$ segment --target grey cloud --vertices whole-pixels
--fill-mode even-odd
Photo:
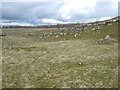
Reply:
[[[6,2],[2,3],[2,19],[7,20],[9,20],[9,24],[11,22],[26,23],[35,24],[33,25],[42,24],[46,24],[42,22],[42,19],[46,18],[49,19],[54,19],[66,22],[82,22],[86,21],[84,22],[94,19],[99,20],[100,18],[107,17],[112,17],[117,16],[117,11],[119,11],[114,8],[113,7],[111,2],[97,2],[95,8],[90,9],[88,8],[83,8],[92,11],[87,14],[87,15],[83,13],[80,13],[80,11],[70,11],[69,13],[71,17],[70,19],[65,19],[63,18],[59,15],[60,11],[59,13],[60,8],[66,3],[58,2],[60,3],[54,2],[37,2],[39,3],[35,2],[36,3],[30,2]]]
[[[120,2],[119,0],[118,7],[118,16],[120,16]]]

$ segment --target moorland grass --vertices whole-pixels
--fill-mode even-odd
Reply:
[[[95,43],[95,41],[97,41],[102,38],[104,39],[105,35],[109,35],[114,38],[118,39],[118,36],[117,23],[115,23],[110,26],[107,26],[103,25],[101,31],[100,29],[100,34],[95,34],[99,31],[98,30],[94,31],[92,31],[89,27],[87,31],[81,31],[79,36],[75,38],[74,35],[69,34],[65,36],[54,37],[56,36],[54,35],[49,36],[51,37],[45,38],[38,38],[42,36],[36,35],[32,35],[28,36],[22,33],[31,32],[28,30],[23,31],[17,30],[5,30],[2,32],[8,32],[7,36],[3,37],[2,40],[3,45],[2,46],[2,74],[3,72],[2,79],[2,87],[5,88],[117,88],[118,86],[118,42],[116,41],[109,41],[109,44],[103,44]],[[40,33],[41,31],[37,31],[31,30],[34,32]],[[16,32],[16,34],[13,33]],[[44,32],[43,30],[42,33]],[[11,34],[8,33],[10,32]]]

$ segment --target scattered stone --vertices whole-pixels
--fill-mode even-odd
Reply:
[[[59,35],[56,35],[56,37],[59,37]]]
[[[98,30],[102,28],[99,26],[96,27]]]
[[[113,25],[109,23],[110,24],[106,24],[109,26]]]
[[[6,34],[5,33],[1,33],[0,36],[6,36]]]
[[[92,28],[92,31],[96,30],[94,29],[96,28]]]
[[[41,39],[43,38],[41,37],[40,37]]]
[[[63,33],[60,33],[60,35],[63,35]]]
[[[94,41],[98,44],[104,44],[104,39],[100,39],[98,41]]]
[[[75,38],[80,34],[75,34],[74,36]]]
[[[108,34],[105,38],[105,40],[116,41],[117,41],[117,39],[111,38]]]
[[[79,66],[83,66],[83,63],[79,62],[81,63],[78,63]]]
[[[65,36],[67,33],[62,34]]]

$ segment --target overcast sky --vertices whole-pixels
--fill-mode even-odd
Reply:
[[[103,20],[118,16],[118,0],[35,0],[26,0],[26,2],[25,2],[22,0],[3,0],[0,5],[0,12],[2,12],[2,14],[0,18],[0,24],[7,25],[34,25],[51,24],[60,24],[73,23],[80,22],[78,23],[87,22],[91,22],[99,20]]]

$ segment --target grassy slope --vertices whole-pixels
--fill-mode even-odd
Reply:
[[[93,41],[103,38],[107,35],[109,34],[110,36],[114,38],[118,38],[117,22],[111,25],[113,26],[102,26],[101,33],[99,34],[95,34],[99,31],[91,31],[90,27],[86,32],[81,32],[79,37],[75,38],[74,35],[61,36],[57,38],[53,36],[44,39],[40,39],[39,36],[28,36],[20,34],[20,33],[29,32],[24,30],[22,31],[13,30],[9,31],[6,30],[5,32],[11,32],[11,35],[7,35],[6,37],[3,37],[3,54],[2,52],[3,58],[2,56],[3,64],[3,87],[7,87],[8,88],[12,87],[22,88],[26,87],[37,88],[55,88],[59,87],[60,88],[64,87],[77,88],[92,88],[105,87],[103,88],[117,87],[118,81],[118,68],[117,64],[118,60],[118,46],[117,42],[109,42],[109,44],[98,44]],[[31,31],[34,32],[42,32],[40,31]],[[13,32],[17,32],[14,35]],[[17,35],[18,32],[20,35]]]

